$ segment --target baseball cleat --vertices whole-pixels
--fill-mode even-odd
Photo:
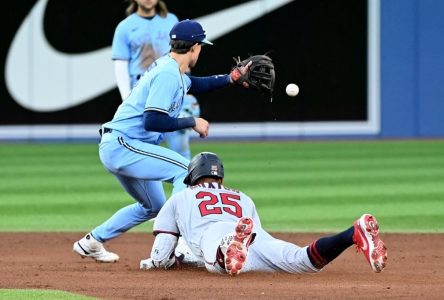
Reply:
[[[230,275],[238,275],[246,262],[248,252],[248,248],[252,240],[253,232],[252,233],[253,225],[253,220],[250,218],[241,218],[238,222],[236,226],[234,234],[230,234],[224,237],[221,242],[220,247],[221,250],[224,255],[225,271]]]
[[[364,255],[369,263],[373,271],[377,273],[381,272],[386,266],[387,258],[387,249],[384,243],[379,237],[379,225],[375,217],[369,214],[363,214],[359,219],[355,221],[354,226],[353,242],[356,244],[357,251],[362,251]]]
[[[73,251],[78,254],[83,258],[90,257],[99,262],[110,263],[119,261],[119,256],[112,252],[107,251],[104,247],[102,243],[98,241],[89,233],[80,240],[75,242],[73,245]]]

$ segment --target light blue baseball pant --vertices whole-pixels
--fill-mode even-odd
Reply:
[[[184,157],[189,160],[191,156],[190,145],[190,130],[184,129],[186,130],[182,130],[173,132],[169,132],[164,135],[166,141],[169,148],[170,149],[178,153]]]
[[[143,142],[125,136],[116,131],[103,135],[99,148],[100,159],[107,170],[117,177],[124,189],[138,202],[119,209],[113,216],[93,230],[92,234],[98,241],[103,242],[118,236],[135,226],[155,217],[163,205],[166,199],[162,184],[165,181],[173,184],[173,194],[187,187],[183,182],[186,175],[189,161],[177,153],[164,147]]]

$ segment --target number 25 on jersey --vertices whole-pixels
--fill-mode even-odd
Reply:
[[[238,218],[242,218],[242,209],[238,202],[240,200],[240,196],[235,194],[226,193],[222,193],[216,194],[209,192],[205,191],[201,191],[195,195],[197,200],[202,200],[198,206],[202,217],[209,215],[216,214],[223,214],[223,212],[228,213],[237,217]]]

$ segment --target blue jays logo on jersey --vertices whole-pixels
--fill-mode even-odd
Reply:
[[[182,101],[176,101],[172,103],[171,102],[170,108],[169,106],[168,112],[173,113],[173,112],[177,112],[178,114],[180,107],[181,109]]]

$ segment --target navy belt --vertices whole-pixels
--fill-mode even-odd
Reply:
[[[103,133],[101,128],[100,130],[99,128],[99,132],[100,136],[101,136],[106,133],[111,133],[113,130],[109,128],[103,128]]]

